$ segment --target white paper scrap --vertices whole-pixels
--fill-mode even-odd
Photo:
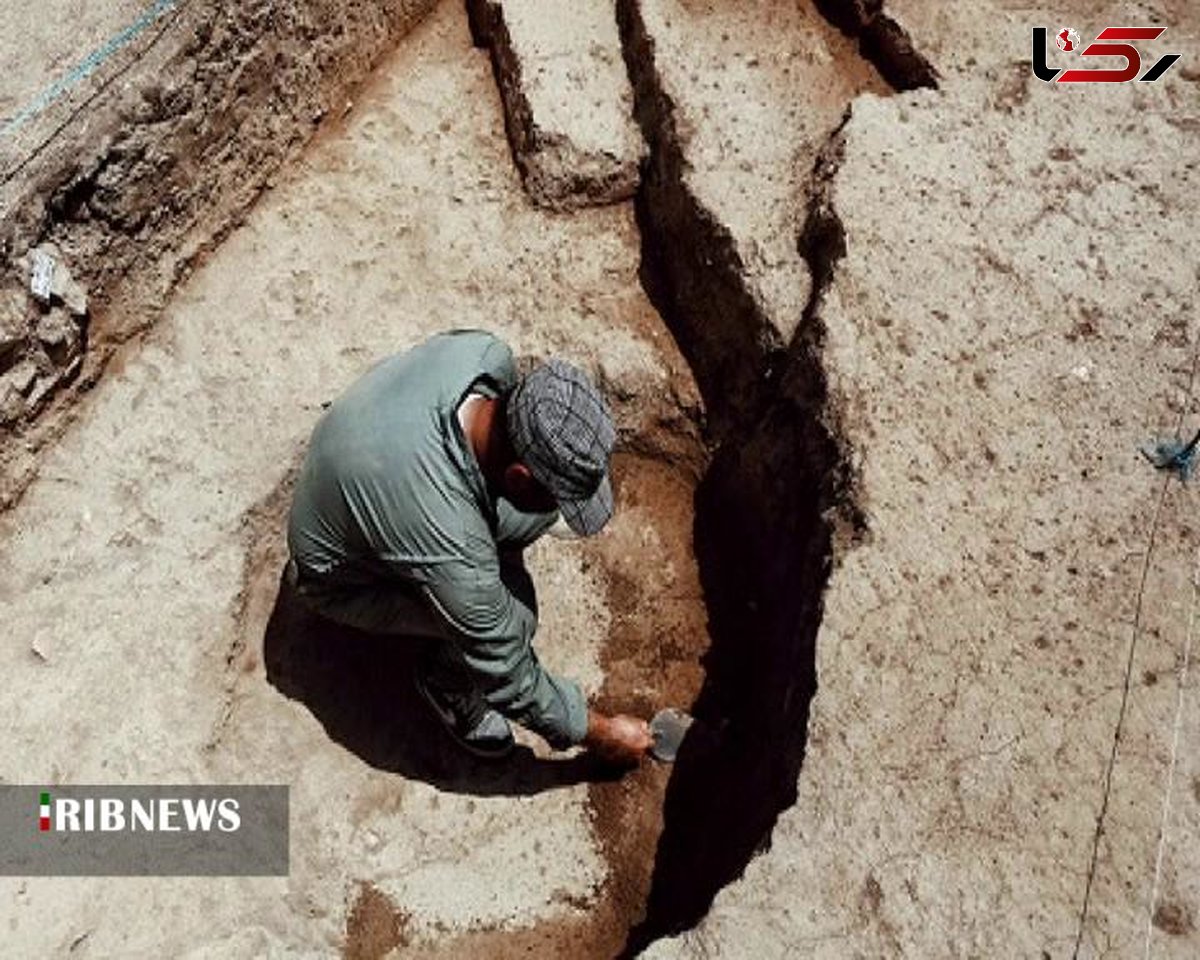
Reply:
[[[32,264],[30,284],[30,289],[33,296],[43,302],[48,302],[51,296],[56,265],[55,259],[43,250],[35,249],[32,255]]]

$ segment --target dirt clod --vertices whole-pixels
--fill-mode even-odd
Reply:
[[[407,917],[398,910],[389,898],[370,883],[362,883],[347,920],[346,939],[343,951],[343,960],[382,960],[392,949],[405,946],[408,941],[406,935]]]

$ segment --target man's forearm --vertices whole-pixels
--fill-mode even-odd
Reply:
[[[509,682],[496,685],[485,690],[485,696],[489,703],[503,714],[527,727],[542,736],[556,749],[563,749],[583,741],[587,737],[589,712],[581,690],[576,683],[556,676],[541,668],[532,657],[531,675],[524,677],[510,677]]]

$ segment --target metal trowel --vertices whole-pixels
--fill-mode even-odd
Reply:
[[[649,755],[662,762],[673,762],[686,735],[693,722],[693,718],[688,714],[676,708],[666,708],[661,710],[654,716],[649,725],[653,740]]]

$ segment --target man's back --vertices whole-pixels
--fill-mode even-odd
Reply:
[[[309,572],[334,575],[341,583],[363,582],[400,573],[425,583],[433,566],[467,564],[493,509],[479,468],[467,447],[454,412],[469,388],[496,395],[511,387],[516,377],[510,348],[490,334],[477,331],[458,331],[437,336],[409,351],[383,361],[367,373],[333,404],[316,428],[297,486],[289,523],[289,543],[293,557]]]

